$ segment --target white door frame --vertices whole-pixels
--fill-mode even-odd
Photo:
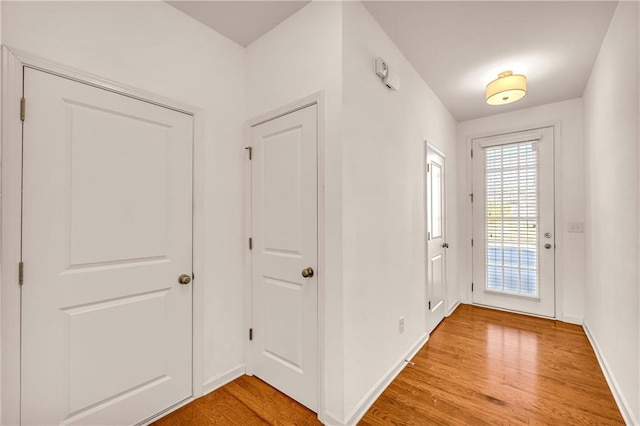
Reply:
[[[324,91],[320,91],[297,101],[247,120],[245,127],[245,136],[246,146],[251,146],[251,128],[263,123],[312,105],[317,105],[317,173],[318,221],[317,225],[318,263],[317,280],[318,290],[317,297],[318,309],[317,338],[318,360],[318,406],[317,417],[324,424],[325,416],[325,381],[324,377],[325,365],[324,347],[325,339],[325,234],[324,219],[325,201],[324,182],[325,178],[324,167],[324,130],[325,114]],[[253,362],[251,348],[251,343],[248,338],[248,331],[252,323],[252,274],[251,253],[247,247],[246,253],[245,312],[245,318],[247,337],[244,350],[246,370],[246,375],[253,375]],[[245,171],[245,217],[246,241],[251,237],[252,227],[251,207],[252,201],[252,194],[251,163],[247,160]]]
[[[562,131],[561,120],[542,122],[536,125],[516,127],[512,127],[476,134],[467,138],[465,151],[467,176],[466,187],[469,195],[473,193],[473,180],[471,151],[474,139],[496,136],[507,136],[514,133],[522,133],[551,127],[553,131],[554,147],[554,204],[555,242],[556,248],[554,252],[555,260],[554,264],[555,280],[555,319],[565,321],[563,307],[563,265],[562,256],[563,232],[562,187]],[[468,239],[469,244],[465,244],[469,254],[470,263],[469,278],[473,278],[473,255],[470,241],[473,235],[473,223],[472,210],[473,206],[469,197],[467,197],[468,208],[463,209],[469,232]],[[469,304],[473,304],[473,298],[470,281],[467,286],[466,297]],[[523,313],[527,315],[536,316],[536,315]]]
[[[204,310],[203,299],[204,284],[201,280],[203,276],[204,242],[203,238],[204,164],[203,111],[199,108],[169,99],[132,87],[124,85],[7,47],[2,45],[2,136],[0,148],[1,158],[0,182],[2,195],[0,232],[1,252],[0,292],[1,390],[1,424],[20,424],[20,404],[21,290],[18,284],[18,265],[21,253],[21,232],[22,126],[19,106],[23,91],[23,68],[27,67],[187,114],[192,116],[194,121],[193,136],[193,271],[195,278],[193,282],[192,319],[192,397],[179,404],[183,405],[202,395],[203,373],[203,348]],[[176,409],[177,405],[162,413]]]

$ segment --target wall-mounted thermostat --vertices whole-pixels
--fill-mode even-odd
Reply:
[[[378,76],[383,79],[387,76],[387,74],[388,70],[387,65],[382,58],[379,57],[375,59],[375,71]]]
[[[397,74],[391,71],[387,63],[381,58],[379,57],[375,59],[375,70],[376,74],[381,78],[383,82],[389,89],[394,90],[399,90],[399,78]]]

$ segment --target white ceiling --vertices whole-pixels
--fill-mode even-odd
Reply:
[[[365,6],[457,120],[461,121],[573,98],[581,96],[617,3],[613,1],[366,1]],[[241,45],[246,46],[273,28],[307,4],[310,0],[262,1],[178,1],[168,3]],[[505,69],[528,76],[528,95],[523,99],[507,106],[488,106],[484,100],[485,86]]]
[[[366,7],[418,72],[459,122],[466,120],[573,98],[581,97],[617,3],[609,1],[519,1],[499,2],[415,1],[410,2],[388,1],[373,1],[365,3]],[[525,74],[528,79],[528,94],[522,100],[506,106],[488,106],[484,99],[486,85],[504,70],[511,70],[516,74]]]
[[[245,47],[272,29],[307,4],[311,0],[261,1],[245,1],[241,0],[231,1],[219,1],[215,0],[203,1],[174,0],[176,1],[166,1],[171,5],[237,43]]]

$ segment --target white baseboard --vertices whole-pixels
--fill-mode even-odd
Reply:
[[[451,315],[460,305],[462,303],[460,299],[458,299],[447,312],[445,315],[447,317]]]
[[[564,322],[579,325],[583,325],[583,319],[582,317],[578,317],[568,316],[564,315],[560,320]]]
[[[640,424],[634,416],[624,396],[620,391],[620,389],[616,379],[611,373],[611,371],[597,341],[590,331],[586,321],[582,326],[589,341],[593,348],[602,371],[612,393],[616,403],[626,424],[631,426]]]
[[[331,413],[325,412],[324,421],[323,425],[330,426],[345,426],[345,423],[338,419],[338,417],[332,414]]]
[[[425,333],[410,350],[393,365],[386,373],[361,400],[348,415],[344,423],[339,422],[336,418],[330,418],[336,423],[326,423],[334,425],[354,425],[358,423],[377,399],[405,367],[407,364],[405,360],[411,360],[415,355],[428,341],[429,335]],[[326,419],[328,421],[328,415]]]
[[[245,374],[245,365],[241,364],[223,373],[210,378],[206,380],[203,384],[203,396],[210,393],[228,383]]]
[[[235,379],[243,375],[245,370],[245,365],[242,364],[226,372],[208,379],[203,385],[203,396],[213,391]],[[192,396],[165,410],[157,414],[141,423],[141,426],[147,426],[165,416],[194,401],[197,399]]]

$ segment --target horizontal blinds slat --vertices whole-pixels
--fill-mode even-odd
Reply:
[[[485,163],[486,179],[485,184],[487,264],[487,289],[529,295],[538,295],[538,273],[537,269],[538,185],[537,179],[538,165],[536,142],[531,141],[519,143],[485,147]]]

